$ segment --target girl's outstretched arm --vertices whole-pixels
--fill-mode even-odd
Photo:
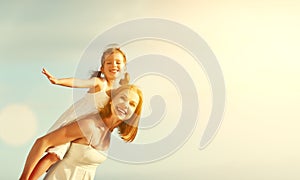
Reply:
[[[101,90],[103,86],[103,80],[99,79],[100,78],[95,77],[88,79],[81,79],[70,77],[72,78],[62,78],[58,79],[56,78],[44,68],[43,67],[42,72],[49,80],[52,84],[69,87],[78,88],[94,88],[98,86]]]
[[[77,122],[73,122],[73,123],[58,129],[42,137],[38,138],[35,142],[28,155],[26,161],[20,180],[26,180],[30,179],[31,174],[33,170],[41,158],[44,152],[50,147],[56,146],[62,144],[81,138],[84,138],[84,135],[83,135]]]

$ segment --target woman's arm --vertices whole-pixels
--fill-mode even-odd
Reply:
[[[42,72],[49,80],[52,84],[69,87],[78,88],[94,88],[98,86],[99,86],[101,90],[103,86],[103,81],[96,77],[95,77],[88,79],[79,79],[71,77],[72,78],[62,78],[58,79],[56,78],[51,74],[44,68],[43,68]]]
[[[38,138],[35,142],[28,155],[26,161],[20,180],[28,180],[34,168],[35,167],[45,151],[50,147],[51,147],[70,142],[77,139],[84,138],[84,136],[81,131],[77,122],[74,122],[70,124],[52,132],[42,137]]]

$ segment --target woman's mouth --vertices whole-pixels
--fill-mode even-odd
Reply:
[[[126,110],[122,108],[118,107],[116,108],[119,113],[125,116],[127,115],[127,110]]]

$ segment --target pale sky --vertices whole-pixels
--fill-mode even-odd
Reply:
[[[82,55],[91,42],[107,30],[118,24],[141,18],[159,18],[171,20],[189,28],[198,34],[208,45],[215,55],[222,70],[226,88],[226,105],[223,120],[218,132],[212,142],[203,150],[198,149],[201,136],[206,126],[212,105],[211,88],[205,69],[194,62],[193,58],[182,49],[166,42],[155,40],[133,42],[124,46],[129,61],[139,56],[154,53],[170,57],[182,66],[194,81],[198,97],[199,105],[198,125],[191,130],[191,136],[181,148],[166,158],[150,163],[140,164],[128,164],[109,159],[99,166],[95,179],[195,179],[218,180],[222,179],[239,180],[280,180],[284,179],[295,180],[300,178],[299,170],[300,166],[299,124],[300,87],[299,82],[300,2],[295,0],[238,1],[234,0],[223,1],[219,0],[213,1],[122,1],[103,2],[93,1],[86,2],[60,1],[43,2],[39,1],[20,1],[0,2],[0,66],[1,70],[0,83],[0,153],[1,179],[17,179],[21,173],[28,151],[36,138],[44,134],[61,114],[73,103],[73,90],[52,85],[41,75],[41,68],[45,67],[58,77],[70,77],[80,70],[87,73],[98,68],[84,70],[77,66]],[[144,91],[145,99],[144,116],[151,114],[150,100],[153,95],[160,94],[166,102],[166,114],[159,124],[149,129],[140,130],[136,143],[150,143],[161,139],[168,135],[175,127],[181,112],[180,105],[181,101],[176,84],[160,76],[146,76],[136,81]]]

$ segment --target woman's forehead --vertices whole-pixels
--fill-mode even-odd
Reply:
[[[139,97],[136,91],[128,89],[125,89],[123,90],[117,95],[121,96],[122,95],[126,95],[128,98],[133,99],[138,101],[139,99]]]

